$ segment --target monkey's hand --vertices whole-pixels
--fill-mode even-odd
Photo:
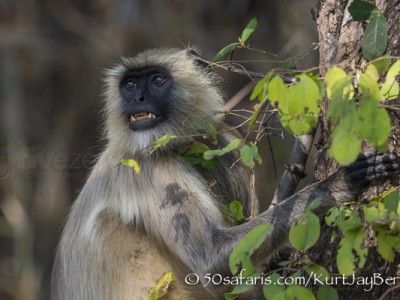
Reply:
[[[356,162],[344,168],[344,172],[345,178],[357,187],[365,187],[375,182],[387,179],[396,175],[399,170],[399,166],[397,161],[398,157],[391,153],[387,153],[365,152],[367,153],[360,154]]]
[[[344,202],[354,200],[359,193],[361,189],[377,182],[385,180],[395,176],[399,171],[399,158],[391,153],[387,153],[365,152],[367,153],[360,154],[356,162],[341,169],[326,180],[327,186],[328,188],[334,196],[336,202]]]

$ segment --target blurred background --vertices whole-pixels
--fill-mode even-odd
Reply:
[[[186,1],[136,0],[0,0],[0,300],[16,299],[21,300],[48,299],[51,268],[56,246],[68,209],[83,185],[95,157],[102,149],[105,143],[102,139],[102,122],[100,117],[103,69],[111,65],[117,57],[134,55],[141,50],[156,47],[185,47],[193,45],[199,48],[206,59],[212,59],[221,48],[237,40],[242,30],[253,17],[257,17],[259,25],[250,42],[253,47],[273,53],[268,55],[246,51],[239,54],[237,59],[254,61],[244,64],[249,70],[264,72],[281,65],[286,58],[302,59],[298,66],[304,69],[318,65],[318,53],[307,51],[317,40],[316,26],[310,12],[316,0],[219,0]],[[261,199],[270,199],[286,162],[293,139],[271,136],[270,139],[277,167],[275,174],[270,147],[266,141],[261,142],[262,165],[257,167],[257,189]],[[218,71],[223,79],[222,84],[227,101],[250,81],[248,77],[224,71]],[[249,105],[244,101],[240,105]]]

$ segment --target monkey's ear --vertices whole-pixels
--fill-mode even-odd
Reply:
[[[211,64],[200,55],[202,54],[199,54],[198,50],[194,48],[188,48],[187,50],[187,54],[192,57],[195,64],[203,69],[208,72],[210,72],[212,71]]]

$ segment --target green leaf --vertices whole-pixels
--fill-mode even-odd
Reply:
[[[275,76],[275,77],[271,79],[268,85],[268,96],[271,102],[273,103],[277,102],[279,106],[279,107],[283,108],[282,107],[286,106],[286,98],[288,94],[288,89],[287,87],[280,76]]]
[[[153,148],[150,152],[150,155],[154,153],[154,151],[155,151],[161,147],[166,145],[172,140],[178,137],[174,136],[168,135],[165,135],[160,138],[156,140],[155,145],[154,143]]]
[[[360,75],[359,80],[359,89],[362,99],[369,98],[375,99],[376,101],[380,101],[381,96],[380,93],[379,86],[376,79],[375,81],[374,78],[370,76],[366,73],[364,73]]]
[[[381,99],[382,101],[387,100],[394,100],[398,97],[400,89],[398,82],[395,80],[388,81],[388,80],[382,84],[380,94],[381,92]]]
[[[340,80],[347,78],[347,76],[346,72],[342,69],[336,66],[335,66],[330,69],[329,69],[325,75],[325,81],[327,88],[328,97],[331,99],[332,99],[332,92],[331,90],[335,83],[339,81]]]
[[[400,71],[400,60],[398,60],[390,67],[386,76],[386,80],[388,81],[395,80],[397,75],[399,75]]]
[[[337,226],[341,229],[345,231],[356,230],[356,231],[361,230],[362,224],[362,222],[360,218],[357,210],[352,210],[349,215],[346,216],[348,217],[342,218],[337,222]]]
[[[374,64],[369,64],[366,69],[365,71],[365,75],[366,74],[372,78],[375,82],[378,82],[379,78],[379,74],[378,70]]]
[[[388,37],[388,30],[386,18],[382,15],[377,15],[379,16],[374,17],[371,21],[366,27],[362,41],[362,46],[361,44],[363,56],[369,61],[373,60],[381,56],[385,53],[387,47]]]
[[[352,83],[352,79],[348,76],[345,76],[347,77],[341,79],[334,83],[329,92],[327,89],[327,92],[328,98],[334,101],[349,101],[353,98],[354,94],[354,88]]]
[[[319,114],[320,109],[319,105],[320,98],[320,94],[318,85],[309,76],[305,74],[301,74],[299,78],[300,82],[289,87],[289,112],[293,115],[300,115],[309,112],[316,114]]]
[[[336,239],[338,235],[337,231],[332,231],[331,238],[330,237],[330,242],[333,243]]]
[[[158,281],[156,285],[150,290],[149,295],[149,299],[152,300],[156,300],[162,297],[167,294],[169,286],[174,279],[174,276],[172,272],[166,272]]]
[[[355,263],[355,258],[352,252],[352,248],[350,244],[346,244],[347,240],[343,238],[340,243],[341,245],[338,251],[336,259],[337,259],[337,266],[340,273],[344,275],[350,275],[354,274],[356,270]]]
[[[132,159],[121,159],[120,162],[123,165],[127,167],[133,168],[136,174],[139,174],[141,170],[139,165],[137,161]]]
[[[203,168],[207,170],[215,169],[216,168],[220,165],[220,161],[216,158],[209,160],[202,160],[201,163],[202,168]]]
[[[237,296],[246,292],[254,288],[254,282],[256,282],[256,277],[257,278],[260,278],[261,274],[257,272],[256,272],[251,276],[249,276],[245,278],[243,283],[238,285],[235,285],[234,289],[230,292],[224,294],[226,300],[230,300],[237,299]],[[251,279],[254,278],[255,278],[255,279]]]
[[[320,95],[320,99],[323,99],[325,96],[325,86],[324,82],[320,79],[322,78],[317,78],[315,81],[319,89]]]
[[[249,124],[248,127],[248,132],[251,132],[254,127],[259,116],[262,110],[264,109],[266,102],[262,103],[264,104],[258,106],[253,114],[250,118]]]
[[[307,266],[305,270],[310,276],[315,276],[313,277],[318,278],[319,281],[324,282],[330,278],[330,275],[328,271],[323,267],[317,264],[313,263],[308,266]]]
[[[388,56],[387,54],[383,56],[374,61],[373,63],[377,69],[380,75],[381,74],[387,72],[391,64],[391,58],[386,56]]]
[[[258,23],[256,18],[253,18],[248,24],[244,30],[243,31],[241,36],[240,41],[244,44],[248,39],[257,27]]]
[[[377,237],[378,243],[377,250],[379,254],[380,254],[382,258],[390,262],[394,262],[395,254],[394,250],[396,246],[400,243],[400,237],[398,236],[391,236],[387,234],[387,230],[385,228],[379,227],[377,231]]]
[[[385,207],[388,211],[393,212],[397,214],[400,214],[400,193],[396,190],[392,190],[394,191],[386,196],[385,195],[384,203]]]
[[[339,300],[339,298],[338,293],[336,289],[332,287],[327,285],[322,285],[324,286],[320,286],[317,292],[317,299],[320,300]]]
[[[332,144],[329,149],[329,153],[341,166],[345,166],[351,164],[356,160],[361,147],[361,141],[358,136],[353,134],[344,132],[345,131],[341,131],[332,136]]]
[[[220,164],[220,163],[217,157],[212,158],[214,159],[208,160],[204,159],[203,155],[201,154],[191,153],[193,154],[184,154],[182,157],[193,166],[195,166],[199,165],[203,168],[207,170],[209,170],[217,168]]]
[[[220,162],[219,162],[218,158],[214,158],[210,160],[205,160],[203,156],[203,153],[209,150],[209,148],[206,144],[199,142],[194,141],[190,144],[184,148],[184,150],[180,152],[180,155],[193,166],[200,165],[205,169],[209,170],[218,167]]]
[[[345,101],[347,109],[346,113],[334,129],[331,135],[331,144],[328,153],[341,165],[347,165],[353,162],[357,159],[361,145],[361,140],[358,136],[357,131],[359,126],[355,107],[355,103],[352,101]]]
[[[363,241],[366,236],[366,232],[361,231],[361,228],[356,230],[349,230],[344,232],[344,236],[340,242],[340,247],[337,254],[337,266],[340,274],[347,275],[353,275],[356,271],[356,258],[353,253],[357,254],[358,260],[358,267],[363,267],[365,263],[368,250],[367,248],[362,248]]]
[[[354,113],[355,115],[355,102],[353,101],[349,101],[346,99],[339,99],[339,98],[330,102],[328,107],[327,114],[328,119],[332,122],[333,125],[336,125],[343,120],[344,120],[349,111],[351,111],[352,115]],[[345,90],[341,90],[342,92]],[[356,132],[356,130],[353,131]],[[342,96],[341,94],[340,97]]]
[[[241,44],[237,42],[233,43],[232,43],[220,50],[217,54],[213,59],[212,62],[216,62],[220,60],[223,57],[230,52],[239,45]]]
[[[268,87],[271,76],[272,76],[273,70],[272,70],[266,74],[264,78],[265,80],[263,87],[263,88],[259,94],[258,97],[258,101],[259,99],[260,104],[264,104],[267,101],[268,97]]]
[[[270,78],[272,74],[272,71],[270,71],[258,82],[254,88],[250,97],[250,100],[253,100],[258,96],[261,103],[265,101],[266,101],[267,89]]]
[[[190,155],[185,155],[184,157],[192,166],[196,166],[199,165],[203,168],[207,170],[211,170],[217,168],[220,164],[219,160],[216,158],[209,160],[204,159],[203,156],[194,154]]]
[[[243,146],[240,150],[240,156],[244,165],[245,165],[252,168],[254,167],[254,163],[255,159],[260,165],[262,163],[262,159],[258,152],[258,149],[256,145],[252,142],[250,142],[250,143]]]
[[[327,89],[327,95],[330,100],[338,100],[336,101],[345,100],[349,100],[353,98],[354,94],[354,90],[351,79],[345,72],[344,70],[340,68],[335,66],[328,71],[325,76],[325,81]]]
[[[242,238],[236,245],[231,253],[229,258],[229,262],[230,270],[232,274],[238,274],[241,270],[245,270],[241,274],[245,277],[250,276],[256,272],[255,268],[252,263],[250,258],[252,254],[265,240],[267,235],[272,229],[272,224],[263,224],[252,229],[244,238]]]
[[[234,139],[225,147],[221,149],[212,150],[208,150],[203,153],[203,155],[204,159],[209,160],[213,159],[216,156],[221,156],[238,148],[241,142],[241,140],[239,139]]]
[[[279,114],[281,123],[287,131],[296,135],[301,135],[310,132],[315,126],[317,122],[320,109],[319,103],[321,99],[320,90],[315,81],[306,74],[299,75],[300,82],[289,87],[287,95],[285,98],[286,102],[284,106],[279,105]]]
[[[209,122],[205,122],[207,123],[203,124],[203,128],[207,133],[212,141],[213,144],[218,145],[218,141],[217,134],[218,134],[217,129],[214,125]]]
[[[379,11],[376,6],[370,3],[365,1],[356,0],[351,3],[351,4],[348,9],[354,21],[361,21],[370,19],[378,15]]]
[[[291,285],[286,289],[285,294],[287,300],[315,300],[315,297],[311,290],[311,289],[301,286],[295,285]]]
[[[306,118],[302,116],[294,116],[287,114],[283,114],[279,114],[282,126],[290,133],[297,136],[306,134],[312,131],[315,127],[317,123],[317,119],[316,117]]]
[[[392,100],[397,99],[400,90],[399,85],[396,79],[396,76],[399,75],[400,71],[400,60],[397,60],[389,69],[387,73],[385,82],[382,84],[381,91],[382,99],[380,100]]]
[[[237,299],[237,296],[246,292],[254,288],[257,278],[260,278],[261,274],[259,272],[255,272],[250,276],[248,276],[244,278],[242,283],[241,284],[239,280],[238,283],[240,284],[233,284],[231,285],[235,285],[234,289],[230,292],[224,294],[226,300],[230,300]]]
[[[241,221],[244,219],[243,210],[242,204],[238,201],[236,200],[229,202],[229,210],[233,218],[237,221]]]
[[[310,211],[306,211],[295,224],[292,225],[289,232],[289,240],[293,247],[300,251],[306,250],[313,246],[317,241],[319,237],[320,233],[320,225],[319,218],[314,214]]]
[[[373,146],[378,147],[382,146],[386,143],[391,131],[391,125],[389,116],[387,112],[384,108],[380,108],[377,102],[373,99],[363,99],[360,104],[358,112],[359,120],[359,131],[362,136],[370,142]]]
[[[317,208],[321,205],[322,201],[321,198],[317,198],[315,199],[308,205],[307,210],[313,210]]]
[[[250,100],[253,100],[257,98],[263,90],[265,85],[267,84],[267,80],[269,80],[265,77],[258,81],[256,85],[252,91],[251,95],[250,96]]]
[[[340,217],[341,213],[341,209],[337,207],[334,207],[329,210],[327,215],[325,218],[325,223],[329,226],[331,227],[336,225],[337,222]]]
[[[186,154],[202,154],[206,151],[210,149],[209,148],[206,144],[200,142],[194,141],[188,147]]]
[[[266,276],[265,282],[268,283],[263,285],[263,292],[265,299],[282,300],[286,300],[284,292],[285,292],[285,286],[281,284],[280,285],[278,280],[282,277],[277,273],[272,273],[272,274],[267,277]]]
[[[387,211],[384,206],[384,204],[380,202],[381,203],[378,203],[373,206],[367,207],[369,206],[363,206],[364,220],[369,224],[373,225],[381,222],[381,219],[386,216],[387,216]]]

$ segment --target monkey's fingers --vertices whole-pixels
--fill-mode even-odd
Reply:
[[[394,176],[399,172],[399,166],[395,159],[397,157],[392,154],[385,154],[383,155],[378,155],[359,162],[347,168],[346,169],[346,174],[350,180],[357,184],[364,185],[370,184],[370,183],[375,181],[387,179]]]
[[[360,154],[356,162],[355,162],[347,167],[346,168],[346,169],[351,170],[357,170],[361,168],[367,168],[375,165],[384,164],[393,164],[395,161],[397,157],[392,153],[381,153],[371,152],[367,152],[363,154]]]
[[[369,183],[374,181],[386,179],[395,176],[397,172],[398,174],[399,169],[397,164],[394,164],[390,165],[380,165],[376,167],[372,167],[365,169],[355,171],[347,175],[352,179],[350,180],[353,180],[358,182],[361,184],[369,184]]]

